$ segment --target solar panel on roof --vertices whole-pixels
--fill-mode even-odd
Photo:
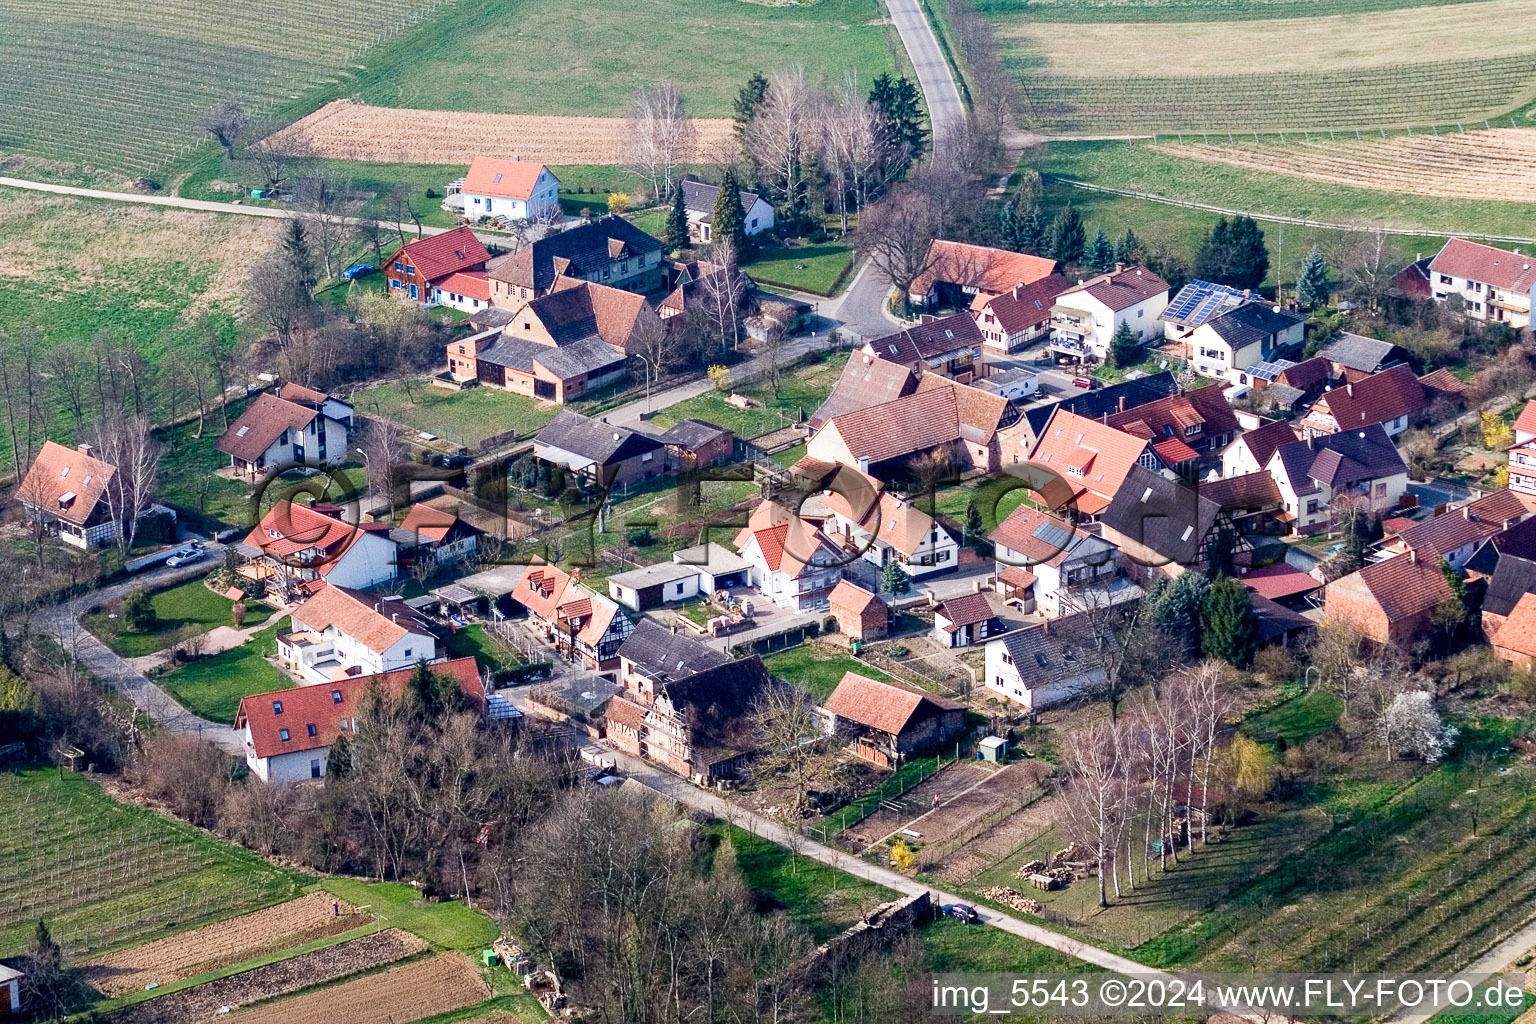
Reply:
[[[1216,315],[1241,303],[1244,299],[1241,292],[1228,286],[1202,281],[1192,281],[1182,289],[1158,319],[1196,326],[1203,324]]]
[[[1063,550],[1072,537],[1072,532],[1052,522],[1041,522],[1032,531],[1032,536],[1054,549]]]

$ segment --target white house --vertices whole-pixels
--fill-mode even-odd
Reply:
[[[1295,441],[1299,438],[1290,423],[1284,420],[1273,420],[1242,432],[1221,451],[1220,475],[1224,477],[1243,476],[1263,470],[1268,466],[1270,458],[1278,447]]]
[[[748,583],[779,605],[797,611],[828,607],[830,592],[842,576],[839,564],[844,558],[818,528],[778,505],[765,501],[754,510],[747,526],[738,533],[734,543],[740,555],[750,566]]]
[[[820,500],[832,516],[825,529],[833,540],[840,540],[849,550],[858,550],[865,561],[882,568],[891,561],[898,562],[907,576],[916,579],[957,568],[959,546],[955,537],[932,517],[908,501],[881,489],[879,482],[861,473],[863,484],[824,493]],[[854,479],[855,470],[848,469],[838,473],[839,482]]]
[[[436,638],[413,609],[399,599],[376,597],[328,584],[291,612],[291,631],[277,636],[277,657],[311,685],[357,676],[373,675],[409,667],[420,661],[437,661]]]
[[[1107,677],[1102,659],[1098,657],[1088,631],[1070,619],[1063,622],[1033,625],[1009,632],[987,643],[985,649],[985,686],[988,691],[1033,711],[1038,711],[1075,698],[1101,685]]]
[[[1076,608],[1071,591],[1114,579],[1118,571],[1114,558],[1115,546],[1056,517],[1022,504],[988,536],[994,545],[1001,595],[1010,602],[1018,602],[1024,610],[1052,619],[1072,614]]]
[[[21,982],[24,977],[23,973],[15,968],[0,964],[0,1017],[19,1014],[21,1006],[20,991]]]
[[[41,522],[46,530],[57,535],[61,542],[84,549],[111,543],[120,536],[120,523],[113,516],[107,496],[108,486],[116,472],[116,468],[93,457],[90,444],[69,449],[50,440],[44,442],[21,485],[16,490],[17,499],[33,522]]]
[[[1251,382],[1246,370],[1258,363],[1273,359],[1279,353],[1301,348],[1304,338],[1304,317],[1261,302],[1250,302],[1238,306],[1197,326],[1189,336],[1187,343],[1193,369],[1202,376],[1248,386]]]
[[[466,220],[477,223],[483,217],[502,217],[516,221],[524,220],[541,221],[552,217],[559,212],[559,180],[541,163],[476,156],[467,171],[461,191],[464,202],[463,214]]]
[[[339,508],[327,505],[303,506],[286,500],[275,502],[257,526],[236,546],[238,551],[254,561],[263,575],[300,584],[319,579],[338,587],[365,588],[396,578],[398,571],[398,546],[387,523],[346,523]]]
[[[1168,285],[1144,266],[1118,267],[1114,272],[1099,275],[1061,293],[1052,306],[1050,351],[1078,362],[1102,361],[1107,357],[1113,336],[1122,324],[1128,325],[1134,338],[1143,343],[1162,337],[1164,329],[1158,318],[1168,303]]]
[[[668,603],[687,600],[697,597],[700,591],[700,572],[697,566],[672,561],[643,566],[608,578],[608,594],[611,599],[635,611],[645,611]]]
[[[391,696],[401,694],[415,666],[379,675],[346,679],[323,685],[307,686],[247,696],[241,699],[233,727],[240,736],[250,773],[265,782],[277,783],[324,778],[327,771],[329,750],[339,737],[357,734],[357,718],[367,691],[376,684]],[[433,674],[455,680],[471,700],[484,695],[474,658],[465,657],[432,665]]]
[[[1464,298],[1467,315],[1475,319],[1507,324],[1516,329],[1530,327],[1532,303],[1536,298],[1536,259],[1517,253],[1453,237],[1429,263],[1428,274],[1433,298],[1442,303],[1453,294]]]
[[[1393,510],[1407,489],[1407,467],[1380,423],[1358,430],[1347,430],[1283,444],[1276,448],[1265,467],[1276,483],[1282,502],[1283,518],[1297,534],[1305,535],[1323,532],[1331,526],[1336,505],[1346,502],[1378,514]]]
[[[681,182],[686,216],[690,232],[699,242],[711,242],[711,225],[714,209],[721,187],[684,177]],[[744,233],[750,237],[772,229],[775,223],[774,208],[757,194],[743,191],[741,195]]]
[[[350,448],[349,441],[354,418],[352,405],[309,388],[290,383],[285,385],[276,393],[260,394],[230,426],[216,444],[216,450],[230,456],[232,469],[239,475],[250,480],[260,479],[271,469],[296,465],[317,466],[346,461]]]

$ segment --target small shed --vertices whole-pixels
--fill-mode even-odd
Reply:
[[[670,602],[687,600],[698,596],[700,573],[696,566],[675,562],[664,562],[616,574],[608,579],[609,595],[613,600],[635,611],[645,611]]]
[[[21,1009],[20,985],[23,975],[21,971],[12,967],[0,964],[0,1017],[19,1014]]]
[[[748,585],[750,563],[721,544],[712,541],[676,552],[672,556],[675,563],[697,569],[700,581],[699,586],[701,592],[710,593],[735,587]]]
[[[889,612],[885,602],[872,592],[860,587],[848,580],[840,580],[829,595],[829,607],[837,622],[839,631],[853,640],[867,641],[882,638],[888,632]]]
[[[996,736],[987,736],[978,743],[978,750],[979,758],[994,763],[1005,763],[1007,759],[1007,742],[1004,738]]]

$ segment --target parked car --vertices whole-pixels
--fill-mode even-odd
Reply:
[[[165,564],[169,567],[173,568],[198,561],[204,557],[205,553],[201,546],[188,545],[179,549],[168,558]]]
[[[945,916],[970,924],[980,923],[980,918],[974,908],[968,905],[955,903],[941,906],[941,913]]]
[[[1072,381],[1073,386],[1086,389],[1091,389],[1094,383],[1092,378],[1076,377]]]

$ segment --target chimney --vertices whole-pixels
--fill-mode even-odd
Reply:
[[[1245,300],[1251,297],[1251,290],[1245,288],[1242,292],[1242,296]]]
[[[88,456],[93,456],[93,447],[91,444],[82,442],[77,445],[77,451]]]
[[[1050,619],[1042,620],[1041,627],[1043,636],[1049,636],[1050,624]]]
[[[1353,385],[1351,381],[1345,384],[1346,389],[1346,393],[1349,397],[1353,397]]]
[[[1125,267],[1123,263],[1118,262],[1115,264],[1114,271],[1116,273],[1120,273],[1124,271]]]
[[[1411,564],[1418,564],[1418,552],[1416,547],[1410,547],[1410,556]]]
[[[1124,395],[1120,395],[1117,401],[1118,412],[1123,413],[1126,408],[1126,399]]]

